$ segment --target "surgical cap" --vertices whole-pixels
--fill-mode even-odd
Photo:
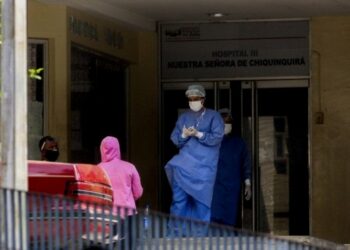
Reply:
[[[221,115],[223,117],[229,117],[227,118],[232,119],[232,117],[230,109],[226,108],[221,108],[223,109],[219,109],[218,111]]]
[[[194,96],[205,97],[206,94],[205,91],[204,87],[201,85],[190,85],[186,91],[185,94],[188,97]]]

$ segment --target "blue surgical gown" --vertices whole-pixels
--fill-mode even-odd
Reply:
[[[176,155],[166,164],[165,169],[170,185],[176,184],[182,188],[188,195],[210,208],[212,199],[213,188],[215,179],[220,146],[224,133],[224,123],[219,113],[210,109],[206,109],[203,111],[195,112],[190,110],[184,113],[179,117],[175,127],[171,135],[171,139],[175,145],[179,148],[179,153]],[[203,132],[203,137],[199,139],[195,137],[181,138],[183,126],[188,127],[194,126],[198,131]]]
[[[242,180],[251,179],[251,159],[245,143],[243,139],[237,136],[224,136],[220,150],[220,154],[215,184],[211,210],[212,221],[228,225],[235,226],[236,223],[237,213],[239,202]]]

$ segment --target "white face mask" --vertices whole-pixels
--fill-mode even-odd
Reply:
[[[224,130],[224,134],[226,135],[230,133],[231,133],[232,129],[232,124],[225,124]]]
[[[190,109],[196,112],[200,110],[201,110],[202,106],[203,108],[202,101],[200,100],[198,101],[189,101],[189,105]]]

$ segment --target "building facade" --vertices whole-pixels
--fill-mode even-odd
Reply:
[[[242,226],[276,234],[306,234],[343,243],[350,242],[350,218],[346,215],[350,208],[350,175],[347,157],[350,153],[350,145],[347,141],[350,119],[347,114],[350,104],[349,96],[350,38],[350,17],[344,16],[312,18],[304,21],[307,26],[306,72],[302,77],[288,73],[288,66],[285,74],[266,77],[253,76],[248,70],[244,76],[177,78],[176,70],[170,80],[164,78],[162,64],[164,53],[161,49],[161,33],[138,30],[96,13],[71,8],[63,5],[51,4],[30,0],[28,4],[28,62],[32,67],[44,66],[43,81],[29,82],[28,100],[29,159],[38,158],[37,141],[43,134],[49,134],[58,138],[61,152],[60,161],[99,162],[99,141],[106,135],[115,135],[121,140],[122,156],[137,165],[146,192],[138,205],[151,204],[151,208],[167,212],[170,195],[163,170],[164,162],[175,152],[169,143],[169,131],[173,125],[171,121],[185,107],[184,89],[189,83],[200,82],[206,86],[209,94],[207,99],[208,105],[217,108],[229,105],[239,118],[240,130],[251,145],[253,160],[256,169],[255,200],[250,204],[242,204]],[[253,113],[256,106],[262,113]]]

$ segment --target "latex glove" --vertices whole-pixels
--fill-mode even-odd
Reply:
[[[201,138],[203,137],[204,133],[199,131],[196,131],[195,136],[200,139]]]
[[[252,193],[251,190],[251,184],[250,179],[246,179],[244,183],[244,196],[246,200],[250,200],[251,198]]]
[[[203,136],[203,132],[198,131],[196,128],[192,127],[189,128],[190,132],[190,136],[194,136],[198,138],[202,138]]]
[[[198,131],[192,126],[188,128],[189,134],[189,136],[195,136],[195,133]]]
[[[192,132],[190,128],[185,128],[187,127],[183,126],[181,137],[185,139],[186,138],[190,136],[191,136],[191,135]]]

